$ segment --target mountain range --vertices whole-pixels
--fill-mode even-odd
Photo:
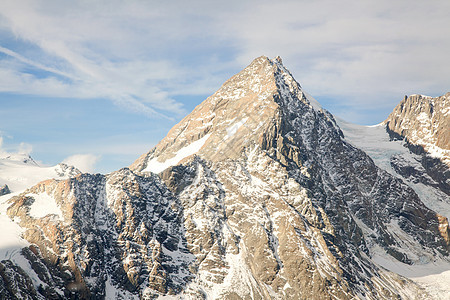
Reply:
[[[7,230],[0,238],[0,297],[7,299],[366,299],[446,299],[450,293],[450,231],[448,221],[450,214],[450,180],[449,93],[437,98],[416,95],[405,97],[383,123],[371,127],[355,125],[336,118],[304,91],[278,57],[272,59],[262,56],[227,81],[174,127],[154,148],[140,157],[130,166],[108,174],[86,174],[64,164],[45,170],[29,160],[0,159],[0,183],[9,186],[0,200],[0,221]],[[28,180],[26,186],[14,186],[13,170],[12,165],[42,169],[43,182]],[[24,179],[30,174],[27,170],[21,175]]]

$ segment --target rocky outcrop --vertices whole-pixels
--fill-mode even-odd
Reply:
[[[450,137],[448,133],[448,128],[450,128],[450,92],[442,96],[434,98],[428,96],[418,95],[406,96],[394,109],[385,122],[389,130],[408,140],[409,143],[422,146],[426,152],[440,151],[445,160],[449,159],[450,143]],[[441,149],[432,149],[436,147]]]
[[[0,186],[0,196],[6,195],[11,193],[9,189],[8,185],[4,184],[3,186]]]
[[[24,299],[29,300],[33,299],[38,299],[38,294],[35,289],[33,285],[32,281],[25,271],[10,261],[9,260],[5,260],[0,262],[0,299]]]

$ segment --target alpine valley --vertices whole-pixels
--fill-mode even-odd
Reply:
[[[372,127],[354,125],[334,117],[301,88],[279,58],[259,57],[198,106],[178,124],[152,149],[140,157],[129,167],[107,174],[87,174],[62,164],[52,168],[42,168],[30,158],[4,156],[0,160],[0,222],[3,230],[0,234],[0,299],[392,299],[450,299],[450,228],[450,93],[437,98],[416,95],[405,97],[384,122]]]

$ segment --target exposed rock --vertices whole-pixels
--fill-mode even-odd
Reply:
[[[450,153],[450,136],[448,133],[450,126],[450,92],[442,96],[435,98],[419,95],[414,95],[404,98],[397,106],[389,116],[385,122],[389,130],[408,140],[409,143],[422,146],[426,152],[442,152],[435,155],[439,154],[447,165]]]
[[[183,240],[181,220],[181,208],[177,201],[155,176],[137,176],[126,168],[105,176],[84,174],[68,180],[49,180],[43,182],[10,200],[11,204],[7,211],[9,216],[15,219],[25,229],[24,236],[30,243],[37,245],[34,251],[26,251],[25,257],[31,262],[36,274],[44,274],[40,280],[50,287],[56,287],[61,298],[68,294],[83,298],[104,298],[108,284],[117,297],[125,297],[129,294],[150,294],[154,293],[175,294],[189,281],[188,263],[191,259]],[[37,219],[31,212],[32,207],[39,197],[44,197],[49,201],[54,201],[64,214],[59,217],[51,213]],[[54,204],[45,203],[50,206]]]
[[[180,198],[184,206],[186,238],[199,264],[197,276],[201,278],[200,286],[210,286],[207,295],[234,295],[266,298],[272,295],[291,298],[336,297],[341,299],[360,294],[370,297],[386,297],[401,293],[396,289],[378,290],[372,279],[382,277],[367,257],[371,254],[367,243],[379,245],[397,259],[407,263],[413,262],[408,245],[395,233],[401,230],[425,250],[427,256],[448,255],[449,240],[439,232],[445,223],[441,217],[424,206],[414,192],[401,181],[378,169],[367,155],[346,143],[332,115],[322,109],[306,94],[279,61],[260,57],[244,70],[229,80],[216,92],[171,130],[165,139],[131,166],[135,171],[156,171]],[[364,237],[361,226],[375,234]],[[195,144],[195,153],[199,158],[193,158],[190,146]],[[238,254],[237,258],[229,255],[228,247]],[[220,264],[225,274],[215,272]],[[248,278],[236,282],[232,278]],[[230,279],[234,284],[224,286]]]
[[[34,300],[39,298],[30,278],[24,271],[24,270],[14,264],[10,260],[5,260],[0,262],[0,299],[27,299]]]
[[[1,196],[11,193],[9,188],[8,185],[4,184],[3,186],[0,186],[0,196]]]

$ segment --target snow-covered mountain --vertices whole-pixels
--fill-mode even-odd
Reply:
[[[367,153],[374,161],[378,167],[401,179],[417,193],[426,206],[450,219],[450,112],[450,92],[442,96],[434,98],[421,95],[413,95],[402,100],[384,122],[375,126],[363,126],[352,124],[338,119],[339,126],[343,131],[347,140]],[[407,266],[388,260],[384,260],[379,262],[387,268],[409,277],[427,286],[430,292],[450,295],[450,266],[447,261],[435,261]]]
[[[77,175],[81,172],[72,166],[69,166],[63,163],[50,167],[43,167],[33,160],[30,155],[21,153],[0,153],[0,186],[8,185],[10,192],[19,192],[23,191],[27,188],[32,186],[43,180],[53,178],[66,178]]]
[[[21,293],[26,293],[22,296],[26,298],[28,294],[37,296],[34,286],[27,286],[26,283],[30,275],[30,262],[25,259],[21,252],[22,248],[30,246],[30,241],[26,240],[23,235],[24,229],[8,217],[6,212],[9,205],[8,199],[23,192],[28,188],[44,180],[53,178],[66,179],[82,173],[74,167],[64,164],[60,164],[50,167],[44,167],[39,165],[30,155],[21,153],[11,153],[1,152],[0,155],[0,259],[0,273],[2,274],[0,282],[0,299],[18,299],[22,298]],[[50,213],[59,213],[61,209],[45,197],[40,198],[36,198],[34,204],[30,207],[29,214],[35,217],[42,217]],[[15,282],[14,279],[23,275],[24,282]],[[12,293],[7,291],[9,290],[16,291]]]
[[[438,261],[441,267],[448,263],[450,244],[448,219],[424,204],[416,186],[398,174],[386,158],[367,142],[359,145],[361,128],[347,123],[343,133],[335,118],[306,93],[278,58],[259,57],[241,72],[231,78],[216,92],[173,128],[157,146],[137,159],[130,167],[105,175],[82,174],[66,180],[53,179],[42,182],[11,198],[5,204],[5,210],[15,227],[15,238],[20,233],[26,241],[25,247],[0,263],[0,296],[25,298],[146,299],[171,297],[178,299],[422,299],[439,296],[400,274],[393,266],[404,269],[418,265],[429,266]],[[390,137],[383,127],[375,127],[381,132],[374,139]],[[49,211],[38,210],[43,202]]]

